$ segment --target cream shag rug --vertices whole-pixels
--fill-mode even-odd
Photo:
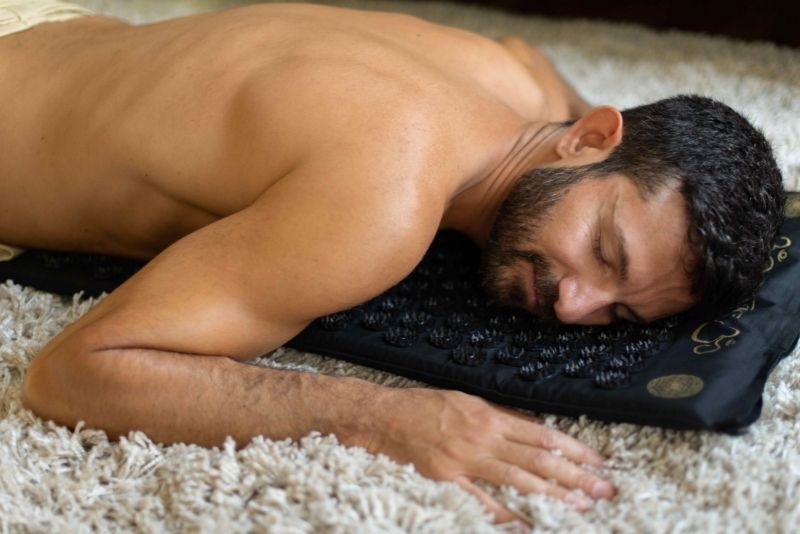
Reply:
[[[102,432],[81,428],[71,430],[41,421],[19,405],[21,379],[32,358],[49,339],[93,305],[91,300],[65,299],[8,283],[0,286],[0,532],[169,531],[368,532],[500,532],[475,500],[452,483],[435,483],[385,458],[342,446],[332,437],[313,434],[297,443],[257,439],[238,451],[230,440],[220,450],[189,445],[159,446],[140,432],[110,443]],[[621,490],[614,502],[600,502],[584,515],[542,496],[520,496],[505,488],[496,490],[504,501],[532,518],[540,532],[797,532],[800,514],[800,356],[795,352],[777,367],[766,386],[763,416],[744,436],[734,437],[704,432],[682,432],[625,424],[600,424],[584,418],[548,417],[546,422],[590,444],[612,457],[603,471]],[[360,2],[347,4],[402,11],[496,36],[518,34],[540,44],[591,101],[626,107],[677,93],[702,93],[722,100],[748,115],[773,141],[789,187],[796,190],[800,179],[800,51],[680,33],[657,33],[634,26],[585,22],[556,22],[446,4]],[[238,2],[76,0],[86,6],[139,23],[230,5]],[[402,388],[412,381],[318,356],[280,349],[254,363],[275,367],[357,376]]]

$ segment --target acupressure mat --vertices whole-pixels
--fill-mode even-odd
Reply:
[[[478,250],[462,236],[449,232],[441,232],[419,266],[401,283],[359,307],[320,318],[289,342],[289,346],[414,378],[438,386],[466,391],[500,403],[536,411],[679,428],[706,428],[735,433],[755,421],[761,412],[761,396],[768,373],[779,360],[790,352],[797,339],[800,314],[800,289],[797,282],[800,271],[800,219],[787,219],[782,235],[773,248],[768,277],[757,297],[724,318],[704,323],[693,321],[690,316],[673,317],[651,325],[620,324],[609,327],[545,326],[524,311],[490,308],[479,291],[477,278]],[[36,251],[29,251],[9,262],[0,262],[0,278],[62,294],[84,290],[88,296],[112,290],[138,269],[139,262],[102,256]]]
[[[462,390],[504,404],[544,412],[678,428],[703,428],[735,433],[755,421],[760,415],[763,386],[772,367],[794,347],[800,328],[800,290],[797,283],[800,272],[800,219],[788,219],[772,252],[769,277],[756,298],[727,316],[710,322],[694,322],[688,313],[645,326],[623,323],[609,327],[546,326],[524,311],[489,308],[477,285],[478,250],[465,238],[455,233],[440,233],[422,262],[409,277],[385,293],[355,309],[329,315],[314,322],[287,345],[300,350],[319,353],[413,378],[441,387]]]

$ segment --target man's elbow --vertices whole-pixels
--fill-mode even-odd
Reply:
[[[73,428],[79,421],[86,419],[85,407],[89,397],[103,381],[101,357],[95,353],[87,340],[76,335],[54,346],[52,342],[37,355],[26,372],[22,386],[21,397],[22,405],[44,420],[51,420]],[[102,399],[94,399],[94,402],[102,402]]]

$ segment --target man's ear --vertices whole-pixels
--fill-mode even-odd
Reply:
[[[623,121],[621,113],[615,108],[611,106],[601,106],[591,110],[569,127],[558,142],[556,148],[557,154],[563,159],[569,159],[584,156],[589,156],[595,153],[606,151],[610,151],[622,141]]]

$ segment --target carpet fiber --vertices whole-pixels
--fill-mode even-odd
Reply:
[[[296,443],[258,438],[238,450],[232,440],[219,450],[187,445],[159,446],[137,432],[111,443],[102,432],[83,428],[72,430],[39,420],[20,406],[20,383],[31,360],[46,342],[91,307],[94,301],[62,298],[7,283],[0,287],[0,532],[154,531],[391,532],[502,532],[469,494],[450,483],[435,483],[386,458],[339,445],[333,437],[313,434]],[[800,519],[800,356],[796,352],[780,363],[766,385],[763,415],[743,436],[734,437],[705,432],[681,432],[624,424],[600,424],[584,418],[547,417],[547,423],[577,437],[611,457],[601,472],[620,488],[614,502],[600,502],[584,515],[543,496],[521,496],[506,488],[491,488],[505,502],[531,518],[540,532],[795,532]],[[496,36],[516,33],[540,44],[591,101],[625,107],[677,93],[694,92],[716,97],[746,113],[774,143],[788,186],[795,190],[800,182],[800,51],[678,33],[655,33],[634,26],[515,17],[491,11],[440,4],[362,2],[349,4],[400,10]],[[281,348],[253,363],[273,367],[355,376],[398,387],[416,384],[406,379],[322,357]],[[78,3],[140,23],[237,2],[84,0]]]

